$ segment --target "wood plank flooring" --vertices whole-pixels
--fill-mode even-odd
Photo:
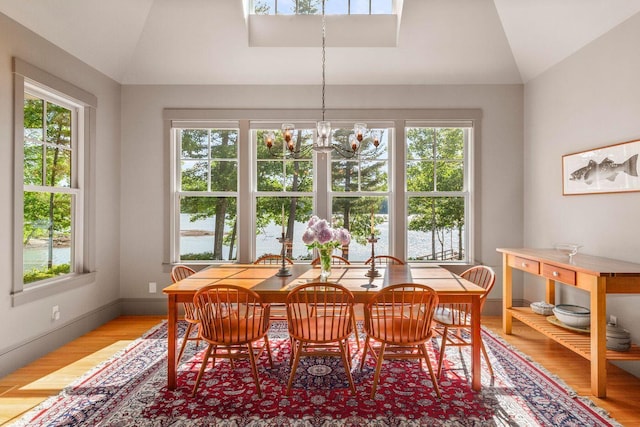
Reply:
[[[165,317],[159,316],[123,316],[104,325],[0,380],[0,425],[10,422],[49,397],[58,393],[67,385],[85,372],[113,355]],[[587,396],[624,426],[640,426],[640,379],[611,364],[608,365],[608,378],[607,399],[600,399],[590,395],[590,384],[589,365],[586,360],[519,322],[514,320],[513,335],[504,336],[501,331],[501,319],[497,317],[483,317],[483,325],[502,336],[507,341],[563,380],[580,395]]]

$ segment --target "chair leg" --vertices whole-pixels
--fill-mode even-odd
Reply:
[[[367,354],[367,351],[369,347],[369,343],[370,337],[367,335],[365,339],[365,342],[363,348],[363,353],[361,357],[360,368],[360,370],[361,372],[364,366]]]
[[[481,338],[481,349],[486,362],[490,372],[491,377],[494,377],[494,374],[491,363],[490,364],[489,358],[483,341]]]
[[[252,344],[251,343],[247,343],[248,348],[249,352],[249,357],[255,385],[258,393],[258,397],[262,399],[262,396],[258,373],[255,357]]]
[[[441,398],[441,394],[432,366],[426,346],[427,345],[423,343],[420,347],[422,353],[426,361],[429,373],[431,379],[438,398]]]
[[[345,342],[344,344],[341,340],[338,344],[340,349],[343,362],[347,378],[349,382],[352,394],[356,396],[356,391],[351,373],[350,366],[350,362],[347,357],[345,346]],[[348,343],[346,343],[346,347],[348,347]]]
[[[295,348],[293,365],[291,369],[290,377],[287,385],[287,389],[285,394],[288,396],[290,392],[299,362],[302,351],[302,346],[304,345],[300,342],[301,343],[296,343]]]
[[[272,370],[274,366],[273,364],[272,355],[270,347],[269,340],[267,335],[265,335],[264,338],[264,345],[268,356],[269,364],[270,362],[270,367]]]
[[[377,358],[376,371],[375,371],[373,383],[370,398],[374,400],[375,397],[377,386],[379,380],[385,347],[385,343],[383,342],[382,341],[379,354]]]
[[[188,343],[189,338],[193,325],[192,323],[188,323],[187,329],[184,336],[179,353],[176,360],[176,366],[179,366],[180,361],[186,347],[187,341]]]
[[[203,359],[202,364],[195,382],[194,387],[192,391],[192,397],[195,397],[199,383],[202,377],[208,363],[208,361],[214,346],[210,344],[207,349],[205,355]]]
[[[439,379],[441,375],[444,357],[445,357],[446,345],[447,338],[448,332],[448,327],[444,327],[444,329],[442,333],[442,340],[437,370],[437,378]]]
[[[360,350],[360,341],[357,326],[357,321],[355,315],[355,310],[353,307],[351,311],[351,315],[353,326],[353,333],[354,333],[357,346],[357,349]]]

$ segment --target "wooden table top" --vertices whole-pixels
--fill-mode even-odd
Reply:
[[[204,269],[183,280],[164,288],[163,292],[168,295],[192,295],[200,288],[209,284],[222,283],[237,285],[252,289],[259,294],[268,302],[283,302],[290,290],[301,284],[319,281],[320,269],[307,264],[296,264],[288,266],[292,276],[280,277],[276,276],[280,265],[222,264]],[[370,267],[363,265],[336,265],[332,266],[329,282],[338,283],[353,292],[357,302],[365,302],[375,293],[387,286],[403,283],[417,283],[424,284],[432,288],[440,295],[474,295],[483,293],[484,289],[437,265],[417,265],[385,265],[377,267],[381,277],[371,278],[364,276]]]

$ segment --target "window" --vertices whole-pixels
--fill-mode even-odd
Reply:
[[[331,201],[332,221],[334,225],[349,229],[353,240],[348,248],[342,248],[342,256],[352,261],[365,261],[371,256],[371,248],[367,240],[373,231],[378,239],[376,246],[377,253],[389,253],[390,248],[389,229],[389,198],[391,190],[389,152],[389,129],[369,125],[370,134],[376,133],[380,136],[377,148],[369,135],[361,143],[360,154],[351,158],[344,158],[334,150],[331,154]],[[349,137],[353,134],[353,128],[345,125],[333,131],[333,141],[343,146],[348,146]]]
[[[311,14],[322,14],[322,0],[253,0],[253,6],[252,10],[254,14],[280,15]],[[392,14],[392,0],[326,0],[325,5],[325,14],[334,14],[343,15],[356,14],[360,15],[377,14]]]
[[[14,66],[15,102],[16,184],[21,190],[16,191],[15,212],[16,242],[15,260],[14,303],[33,299],[37,291],[26,297],[24,291],[32,289],[42,289],[44,284],[52,287],[81,284],[92,280],[90,261],[89,232],[86,228],[88,213],[92,204],[86,195],[85,173],[90,145],[90,128],[91,107],[96,105],[95,97],[30,65],[15,58]],[[29,77],[38,75],[38,80]]]
[[[393,255],[413,262],[466,263],[473,259],[472,248],[473,218],[471,173],[474,123],[481,117],[480,110],[340,110],[340,114],[350,119],[335,119],[331,110],[326,113],[331,118],[334,152],[317,154],[313,149],[316,132],[313,112],[293,109],[265,110],[198,110],[166,109],[163,116],[171,130],[172,187],[168,263],[185,262],[204,264],[232,260],[248,264],[264,254],[281,254],[282,246],[279,240],[283,234],[290,242],[285,249],[286,255],[297,262],[307,262],[315,256],[301,240],[310,216],[317,215],[330,221],[334,227],[346,227],[352,235],[351,244],[335,251],[352,262],[364,262],[371,254],[370,238],[372,227],[377,238],[376,253]],[[335,147],[351,147],[354,121],[367,123],[367,128],[358,155],[338,154]],[[440,116],[451,116],[451,120],[441,121]],[[439,121],[429,121],[434,115]]]
[[[175,200],[179,214],[176,218],[175,259],[179,261],[196,261],[235,260],[237,255],[237,201],[238,179],[238,127],[217,126],[208,128],[193,128],[175,129],[178,155]]]
[[[467,221],[469,208],[469,176],[465,154],[469,145],[470,127],[456,127],[416,126],[406,128],[406,150],[407,224],[407,241],[416,242],[408,247],[408,260],[451,261],[468,261]]]
[[[280,254],[283,246],[277,240],[284,233],[291,243],[287,245],[286,256],[293,259],[311,259],[311,253],[302,242],[301,238],[307,221],[314,212],[313,182],[314,178],[314,158],[312,148],[315,130],[311,126],[297,123],[294,129],[282,129],[282,125],[277,127],[256,123],[251,135],[254,142],[256,156],[255,205],[255,220],[256,228],[254,245],[256,258],[266,254]],[[269,149],[265,138],[273,138],[273,145]]]

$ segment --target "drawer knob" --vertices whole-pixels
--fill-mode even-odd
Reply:
[[[552,274],[554,277],[558,277],[560,275],[557,271],[553,271]]]
[[[528,264],[524,262],[520,265],[525,268],[529,265]]]

